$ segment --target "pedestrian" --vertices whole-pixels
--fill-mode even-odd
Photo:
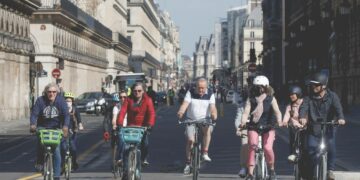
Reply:
[[[154,91],[152,86],[149,86],[148,88],[147,95],[151,98],[153,103],[156,108],[157,106],[158,103],[157,102],[157,96],[155,91]]]
[[[180,107],[177,114],[180,119],[184,118],[188,121],[194,120],[193,121],[210,118],[214,121],[217,119],[217,113],[215,100],[215,96],[212,91],[208,89],[207,79],[201,77],[196,80],[196,86],[195,90],[191,90],[187,92],[184,101]],[[190,164],[191,154],[191,149],[193,145],[195,137],[195,124],[186,126],[185,135],[187,140],[186,145],[186,159],[184,171],[184,174],[190,174],[191,170]],[[202,150],[202,160],[210,162],[211,160],[208,154],[209,147],[211,139],[211,134],[214,126],[205,125],[202,129],[203,137]],[[186,111],[186,117],[183,116]]]
[[[169,104],[172,105],[174,105],[174,99],[175,93],[172,87],[170,87],[168,91]]]
[[[254,179],[255,158],[255,154],[256,148],[258,144],[258,136],[262,135],[264,146],[265,158],[269,168],[270,174],[270,179],[272,180],[276,179],[275,166],[275,157],[273,149],[273,145],[275,138],[275,131],[274,127],[277,123],[280,127],[282,124],[281,115],[276,98],[273,95],[274,93],[272,88],[269,84],[268,78],[264,76],[256,76],[253,81],[253,85],[250,91],[250,96],[246,101],[244,111],[242,116],[240,128],[245,127],[247,121],[250,115],[250,120],[249,124],[251,128],[248,129],[248,141],[249,145],[248,162],[248,179]],[[260,126],[266,127],[263,134],[258,134],[257,129]]]
[[[300,108],[300,112],[299,117],[300,121],[303,126],[307,125],[307,148],[309,155],[311,159],[311,170],[314,178],[316,170],[315,171],[316,166],[319,162],[319,158],[318,158],[321,129],[320,125],[315,123],[321,121],[330,122],[335,119],[340,125],[344,125],[345,121],[342,107],[339,98],[336,93],[331,91],[327,86],[328,82],[328,75],[324,73],[320,72],[312,76],[309,82],[310,88],[311,90],[309,96],[305,98],[303,103]],[[328,126],[326,130],[325,139],[327,150],[327,179],[331,180],[335,179],[334,171],[335,167],[336,153],[336,143],[335,145],[337,127],[333,126]]]
[[[59,95],[60,91],[58,85],[54,83],[49,83],[51,84],[46,85],[42,95],[36,101],[31,113],[30,120],[30,132],[36,132],[37,128],[56,129],[62,129],[64,138],[68,137],[68,129],[70,122],[70,117],[67,104],[65,101],[64,97]],[[58,146],[53,150],[54,156],[53,166],[54,168],[54,180],[59,180],[61,172],[61,159],[60,146]],[[35,167],[38,171],[41,171],[44,159],[44,150],[40,143],[38,138],[37,145],[37,158],[36,162]]]

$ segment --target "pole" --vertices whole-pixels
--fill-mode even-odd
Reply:
[[[36,89],[37,93],[36,91],[37,96],[36,94],[36,99],[40,96],[39,93],[39,75],[37,71],[36,72],[36,79],[37,89],[36,87],[37,91]]]

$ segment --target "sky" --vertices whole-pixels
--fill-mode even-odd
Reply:
[[[226,13],[227,9],[234,7],[239,6],[246,4],[247,0],[154,0],[159,4],[161,9],[169,12],[172,19],[175,23],[180,29],[180,40],[182,52],[183,55],[189,55],[191,58],[195,50],[195,44],[199,39],[200,36],[210,36],[210,34],[214,33],[214,26],[217,21],[221,18],[226,18]]]

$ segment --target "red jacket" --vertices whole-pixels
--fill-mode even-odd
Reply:
[[[155,122],[155,110],[151,98],[145,94],[144,94],[143,98],[139,106],[134,105],[135,103],[134,99],[130,98],[129,96],[122,106],[118,117],[117,124],[121,126],[123,125],[124,118],[127,113],[127,126],[154,126]]]

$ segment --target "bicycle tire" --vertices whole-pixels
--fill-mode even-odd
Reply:
[[[43,170],[42,175],[43,173],[44,180],[47,180],[48,170],[48,156],[49,155],[45,154],[44,159]]]
[[[318,167],[319,169],[318,171],[319,173],[318,180],[326,180],[327,178],[327,157],[324,153],[324,155],[322,155],[321,154],[319,163]]]
[[[299,163],[297,162],[294,166],[294,176],[295,180],[301,180],[300,174]]]
[[[130,151],[128,155],[128,159],[127,170],[126,175],[127,173],[127,179],[130,180],[135,180],[136,178],[136,174],[137,160],[136,149],[134,149]]]
[[[44,180],[53,180],[53,163],[52,156],[53,155],[49,154],[45,156],[47,157],[46,158],[44,162],[45,163],[44,168]]]
[[[255,163],[254,174],[255,180],[263,180],[262,165],[262,160],[260,155],[258,154],[256,154],[255,157]]]
[[[193,180],[197,180],[198,179],[199,171],[200,158],[199,145],[195,146],[194,145],[193,150],[192,162],[193,176]]]
[[[72,166],[72,157],[70,156],[68,156],[64,159],[66,159],[65,162],[65,169],[64,167],[65,171],[65,179],[68,180],[70,179],[70,177]]]

